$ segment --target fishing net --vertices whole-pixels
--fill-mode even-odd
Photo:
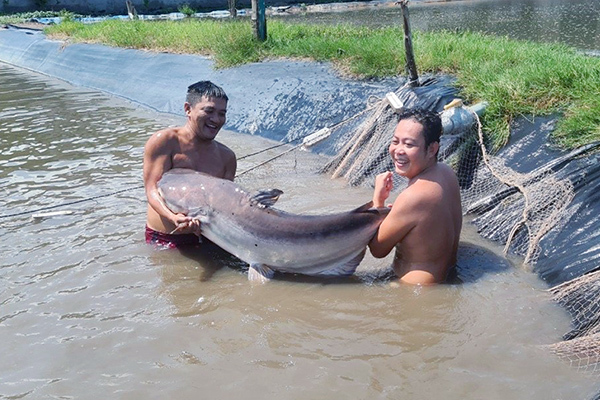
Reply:
[[[571,280],[550,289],[550,293],[557,302],[568,310],[572,317],[572,330],[563,336],[565,340],[548,346],[549,349],[561,358],[569,362],[572,366],[589,373],[600,374],[600,301],[600,271],[596,271]]]
[[[373,108],[372,114],[362,124],[353,137],[349,139],[339,152],[323,169],[322,173],[328,173],[334,178],[342,177],[348,180],[350,185],[358,185],[370,180],[379,173],[392,169],[392,162],[387,152],[389,144],[390,134],[397,123],[397,117],[389,103],[381,100]]]
[[[600,371],[600,333],[596,333],[566,341],[558,342],[547,347],[562,359],[567,361],[573,367],[594,375],[598,375]]]
[[[479,170],[483,170],[468,190],[463,190],[462,197],[469,213],[486,214],[493,215],[492,221],[480,223],[491,218],[482,218],[476,222],[480,228],[480,233],[484,236],[504,243],[504,253],[512,252],[523,256],[526,264],[536,263],[539,253],[539,242],[557,223],[564,221],[568,213],[568,206],[574,197],[573,184],[567,179],[559,179],[551,168],[547,167],[525,173],[520,173],[507,166],[502,157],[489,155],[486,150],[485,141],[479,120],[475,114],[477,122],[477,133],[482,162]]]

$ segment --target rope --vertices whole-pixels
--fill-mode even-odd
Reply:
[[[260,154],[264,152],[290,144],[299,140],[302,140],[312,135],[314,133],[310,133],[288,141],[280,143],[275,145],[258,151],[253,153],[247,154],[238,158],[238,161],[252,156]],[[342,125],[347,123],[357,118],[366,112],[374,108],[378,103],[376,101],[374,104],[367,107],[362,111],[327,128],[331,129],[335,129]],[[262,163],[258,165],[261,166],[266,163]],[[284,154],[288,153],[290,151],[286,151]],[[269,160],[277,159],[277,155],[275,158]],[[301,147],[299,145],[294,148]],[[245,170],[242,174],[247,172]],[[382,101],[380,98],[379,102]]]
[[[292,140],[287,142],[283,142],[273,146],[260,150],[256,152],[252,153],[242,156],[237,159],[238,161],[252,156],[257,155],[270,150],[284,146],[298,140],[303,139],[310,135],[306,135],[306,136]]]
[[[140,185],[138,186],[132,187],[101,195],[91,197],[70,202],[52,206],[48,206],[22,212],[2,215],[0,215],[0,219],[25,215],[29,214],[33,214],[41,211],[45,211],[62,207],[78,204],[85,202],[97,200],[97,199],[107,197],[113,196],[124,192],[136,189],[144,188],[144,185]]]
[[[254,166],[254,167],[248,169],[236,175],[236,177],[242,176],[243,175],[266,164],[288,153],[297,149],[303,145],[304,144],[299,144],[267,160]]]
[[[493,168],[489,161],[489,156],[485,147],[481,122],[476,112],[467,108],[475,118],[478,126],[478,136],[483,160],[486,165],[494,177],[506,185],[515,187],[524,197],[525,204],[524,207],[521,220],[517,221],[511,230],[509,234],[502,253],[506,256],[508,253],[510,245],[516,233],[521,226],[526,225],[528,218],[528,214],[530,199],[524,186],[516,182],[506,179]],[[527,253],[525,262],[529,261],[529,258],[531,250],[531,243]]]
[[[253,167],[243,171],[235,176],[239,177],[272,161],[303,146],[303,142],[289,149]],[[375,102],[358,113],[335,124],[329,127],[328,128],[333,130],[357,118],[366,112],[376,107],[383,100],[379,99],[379,101]],[[263,152],[286,145],[299,140],[302,140],[311,135],[311,133],[292,140],[290,141],[275,145],[271,147],[243,156],[237,159],[239,160],[262,153]]]

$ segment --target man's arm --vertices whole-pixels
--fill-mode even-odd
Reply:
[[[171,140],[170,133],[166,130],[155,132],[147,142],[144,149],[143,172],[143,176],[147,199],[149,204],[160,216],[165,218],[175,225],[178,225],[184,222],[188,222],[192,219],[181,214],[176,214],[170,211],[160,196],[158,190],[157,184],[164,173],[172,168],[171,152],[169,140]]]
[[[220,143],[221,147],[222,156],[224,161],[224,174],[223,178],[228,180],[233,181],[235,177],[237,168],[237,159],[235,153],[231,149],[224,145]]]
[[[386,257],[395,246],[404,239],[405,236],[416,226],[415,211],[416,211],[412,201],[406,190],[397,197],[390,212],[383,221],[376,233],[369,243],[369,248],[373,256],[377,258],[381,258]]]

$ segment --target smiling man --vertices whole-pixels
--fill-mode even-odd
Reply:
[[[226,121],[227,104],[228,99],[223,89],[209,81],[200,81],[188,87],[184,110],[188,120],[184,126],[169,128],[156,132],[150,137],[145,146],[143,166],[143,174],[148,204],[146,231],[146,241],[174,247],[187,244],[197,243],[200,232],[199,222],[182,214],[175,214],[168,209],[158,194],[157,183],[165,172],[174,168],[184,168],[203,172],[216,177],[233,180],[236,172],[237,163],[234,152],[214,139]],[[176,233],[172,231],[179,227]]]
[[[462,222],[462,212],[459,186],[456,176],[451,168],[445,164],[436,162],[442,128],[440,117],[437,113],[418,109],[412,109],[403,112],[400,116],[389,149],[394,164],[395,172],[409,179],[408,187],[397,196],[390,212],[369,244],[370,251],[376,258],[386,257],[395,246],[394,270],[401,282],[412,284],[431,284],[443,282],[455,265]],[[383,207],[393,188],[392,177],[393,173],[389,171],[376,176],[373,202],[375,207]]]

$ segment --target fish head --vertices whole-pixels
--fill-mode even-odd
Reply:
[[[211,213],[211,190],[208,190],[205,184],[201,182],[190,181],[188,177],[196,175],[170,174],[166,174],[159,182],[158,189],[159,194],[166,205],[173,213],[181,213],[201,221],[205,220]]]

